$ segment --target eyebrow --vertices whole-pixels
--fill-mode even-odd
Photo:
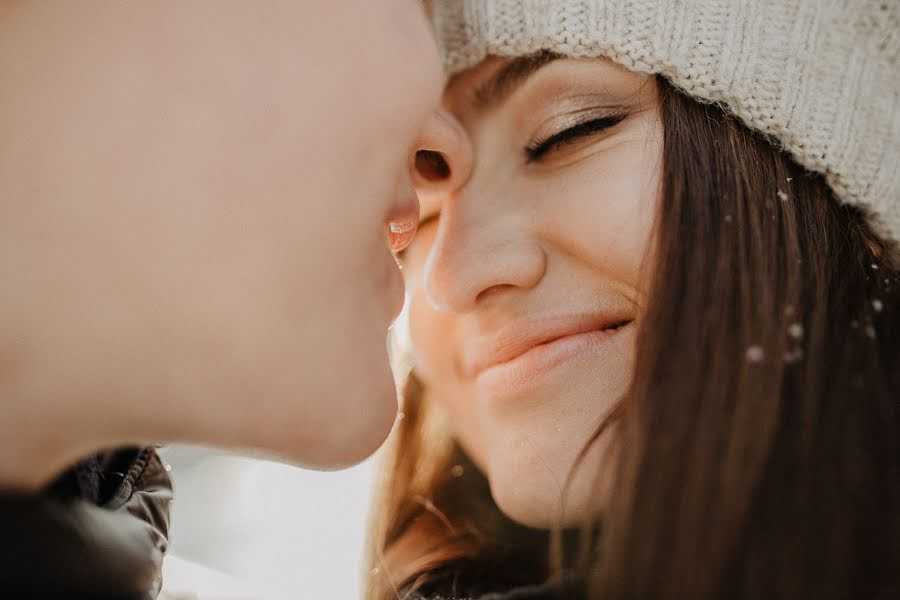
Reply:
[[[517,58],[512,60],[476,89],[473,96],[475,110],[485,111],[501,104],[539,70],[554,61],[563,57],[558,54],[545,50],[531,55]]]

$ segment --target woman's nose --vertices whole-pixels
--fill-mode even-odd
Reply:
[[[443,210],[438,230],[430,248],[423,275],[424,291],[433,308],[444,313],[461,314],[517,301],[536,287],[543,279],[547,266],[547,257],[539,240],[529,229],[527,212],[518,210],[505,204],[491,207],[490,199],[483,196],[475,198],[467,188],[458,198],[456,202]]]
[[[474,153],[470,138],[459,122],[449,113],[440,109],[432,115],[416,146],[412,160],[412,177],[422,203],[437,203],[440,207],[440,222],[424,268],[424,289],[433,307],[443,312],[464,313],[473,310],[489,297],[498,297],[495,292],[531,289],[541,280],[546,266],[546,258],[540,246],[528,232],[527,223],[528,215],[516,208],[517,204],[497,200],[506,195],[499,190],[490,190],[479,184],[479,190],[472,190]]]
[[[429,118],[413,149],[410,159],[412,176],[417,193],[423,201],[433,198],[440,200],[439,196],[445,196],[462,187],[470,177],[473,163],[472,150],[467,134],[459,122],[444,109],[437,109]]]

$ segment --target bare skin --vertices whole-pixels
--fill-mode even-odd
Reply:
[[[461,134],[434,149],[446,156],[450,177],[417,179],[424,212],[419,234],[404,254],[405,274],[411,299],[409,323],[415,369],[429,396],[447,410],[459,441],[488,479],[495,502],[508,516],[528,526],[543,527],[575,524],[598,508],[594,478],[610,455],[610,438],[602,436],[575,470],[576,460],[602,420],[625,392],[632,372],[635,339],[648,282],[647,259],[657,203],[663,140],[655,82],[605,61],[556,60],[545,64],[511,86],[506,79],[506,95],[491,83],[510,62],[493,57],[455,78],[445,91],[445,107],[460,122]]]
[[[367,457],[386,438],[396,415],[396,397],[385,345],[385,331],[403,303],[403,284],[387,243],[387,225],[417,220],[418,206],[409,172],[409,157],[439,100],[443,81],[438,54],[420,3],[414,0],[334,2],[330,0],[249,2],[235,0],[113,3],[90,0],[74,3],[7,1],[0,6],[0,227],[0,402],[0,486],[34,490],[86,453],[118,444],[183,441],[257,450],[307,466],[334,469]]]

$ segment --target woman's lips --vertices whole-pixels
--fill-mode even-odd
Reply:
[[[498,336],[493,345],[486,345],[481,352],[475,352],[472,372],[477,386],[483,388],[492,396],[502,395],[522,389],[544,377],[561,365],[575,359],[592,354],[630,329],[631,319],[593,318],[574,320],[567,324],[564,320],[558,324],[548,323],[545,329],[533,329],[529,335],[516,335],[517,329],[507,330],[506,335]]]

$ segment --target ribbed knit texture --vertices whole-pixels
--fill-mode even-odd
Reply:
[[[677,87],[699,100],[721,104],[752,128],[773,137],[804,167],[823,174],[839,199],[866,209],[877,232],[900,242],[900,0],[436,0],[435,22],[446,65],[451,75],[481,62],[488,55],[515,57],[547,49],[570,57],[605,57],[635,72],[663,75]]]

